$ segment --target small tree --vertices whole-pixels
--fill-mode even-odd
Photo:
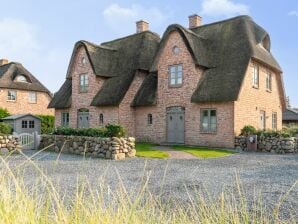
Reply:
[[[0,120],[6,117],[10,116],[10,114],[7,109],[3,108],[0,108]]]
[[[246,127],[245,125],[241,131],[241,135],[246,136],[254,134],[256,134],[257,131],[256,128],[250,125],[246,125]]]

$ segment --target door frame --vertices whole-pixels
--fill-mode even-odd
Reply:
[[[166,141],[167,143],[180,144],[185,144],[185,136],[186,138],[185,129],[185,107],[181,106],[171,106],[166,108],[166,134],[165,132],[166,136]],[[184,116],[184,122],[183,141],[184,139],[183,143],[181,143],[169,142],[168,135],[168,115],[171,114],[183,114]],[[176,109],[177,111],[174,110]]]
[[[265,130],[266,130],[266,111],[264,110],[260,110],[259,113],[259,125],[261,125],[261,116],[263,116],[263,120],[262,127],[263,125],[262,129],[260,126],[260,129]]]
[[[77,128],[81,128],[79,126],[80,121],[79,117],[80,119],[80,115],[86,115],[84,114],[88,115],[88,127],[86,128],[90,128],[90,113],[88,109],[82,108],[78,110],[77,113]]]

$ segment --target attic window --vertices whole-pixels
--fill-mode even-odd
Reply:
[[[17,82],[28,82],[27,78],[23,75],[18,75],[16,79]]]
[[[85,57],[82,57],[82,65],[86,65],[86,61],[87,62]]]
[[[270,44],[271,46],[270,39],[269,35],[265,36],[265,37],[262,41],[262,45],[266,50],[270,52],[270,46],[271,48]]]
[[[177,55],[178,54],[179,54],[181,50],[178,46],[174,46],[172,52],[173,50],[173,53]]]

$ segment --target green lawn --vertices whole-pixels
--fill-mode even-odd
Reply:
[[[172,149],[183,151],[191,154],[200,158],[214,158],[226,156],[230,155],[236,153],[231,151],[221,149],[217,149],[200,147],[196,147],[178,146],[173,146]]]
[[[160,151],[152,148],[157,145],[153,144],[147,143],[136,143],[136,156],[140,157],[153,158],[167,158],[169,156],[167,152]]]

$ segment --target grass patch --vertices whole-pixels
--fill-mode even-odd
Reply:
[[[235,152],[230,151],[221,149],[210,148],[200,147],[196,147],[178,146],[173,146],[172,149],[183,151],[191,154],[197,157],[202,158],[214,158],[226,156],[234,154]]]
[[[136,143],[136,156],[140,157],[153,158],[167,158],[169,156],[167,152],[165,152],[158,150],[157,150],[152,147],[156,146],[155,144],[145,143]]]

